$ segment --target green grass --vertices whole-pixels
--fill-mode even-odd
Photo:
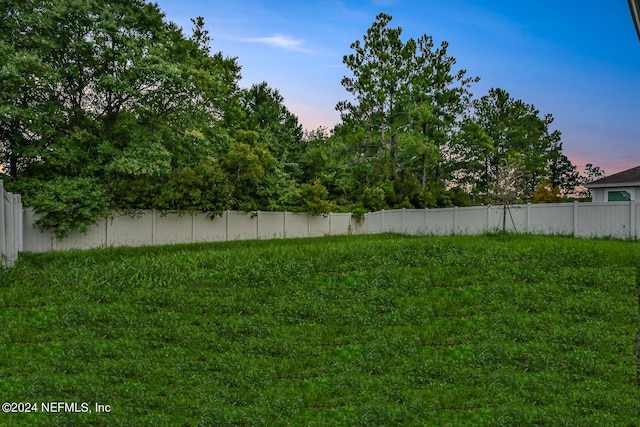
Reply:
[[[414,238],[389,235],[115,249],[22,255],[14,268],[0,275],[0,402],[84,402],[110,405],[111,413],[0,414],[0,425],[21,426],[57,425],[152,426],[240,425],[244,426],[537,425],[563,426],[640,425],[640,392],[633,342],[638,332],[638,271],[640,246],[633,242],[497,234],[477,237],[436,237]]]

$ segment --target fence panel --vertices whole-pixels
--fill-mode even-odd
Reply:
[[[581,204],[577,215],[578,219],[577,229],[575,235],[581,237],[605,237],[626,238],[633,237],[632,230],[632,219],[630,206],[636,207],[628,202],[608,202],[604,203]]]
[[[284,212],[258,212],[257,225],[257,239],[273,239],[284,238],[285,234],[285,216]]]
[[[319,237],[329,235],[331,231],[330,225],[329,216],[321,216],[309,216],[308,220],[309,224],[308,228],[309,232],[308,237]]]
[[[258,216],[255,212],[254,214],[234,211],[227,211],[228,219],[228,229],[227,240],[243,240],[256,239],[258,234],[257,221]]]
[[[197,213],[192,216],[193,226],[193,242],[215,242],[227,240],[227,236],[228,212],[224,212],[221,216],[217,216],[211,219],[206,215],[201,213]]]
[[[402,228],[401,232],[404,234],[413,235],[421,235],[425,233],[426,219],[428,215],[428,209],[420,210],[411,209],[403,211]]]
[[[489,228],[488,215],[491,208],[490,206],[479,206],[477,207],[459,208],[457,213],[456,222],[456,234],[479,234],[487,232]]]
[[[402,219],[404,211],[396,209],[394,210],[387,210],[383,211],[383,216],[382,233],[403,233],[402,224]]]
[[[153,244],[158,245],[172,244],[191,243],[195,242],[194,229],[194,217],[190,214],[183,215],[171,214],[167,214],[163,215],[157,211],[152,211],[155,221],[155,227],[152,229],[154,233],[152,238]]]
[[[362,234],[377,234],[382,232],[382,222],[384,211],[377,212],[370,212],[365,214],[360,226],[359,225],[359,230],[361,230]]]
[[[575,208],[574,203],[562,203],[560,204],[547,204],[531,205],[530,212],[531,212],[529,232],[536,234],[552,234],[569,235],[574,233],[574,218]]]
[[[47,234],[50,240],[49,244],[53,250],[87,249],[106,247],[107,229],[108,225],[106,220],[102,219],[88,227],[87,233],[76,232],[74,233],[70,233],[68,237],[61,240],[54,237],[52,232]]]
[[[305,214],[296,213],[292,213],[286,212],[284,220],[286,225],[285,229],[286,233],[286,238],[299,238],[308,237],[310,233],[309,220],[309,216]]]
[[[440,209],[429,209],[427,217],[427,229],[425,230],[425,234],[436,235],[449,235],[454,233],[455,227],[454,218],[455,220],[456,209],[452,208],[444,208]]]
[[[106,221],[106,237],[105,246],[143,246],[155,244],[154,238],[156,225],[155,211],[148,210],[139,215],[134,216],[122,215],[116,215],[111,219]]]
[[[349,213],[328,213],[329,225],[329,235],[344,235],[349,234],[353,232],[352,227],[352,215]]]

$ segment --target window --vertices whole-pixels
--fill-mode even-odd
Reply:
[[[625,201],[629,201],[634,200],[634,193],[632,189],[615,189],[611,190],[607,190],[607,202]]]

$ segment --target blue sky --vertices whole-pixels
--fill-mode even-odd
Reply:
[[[552,127],[562,132],[565,152],[580,171],[588,161],[603,168],[609,175],[640,164],[640,43],[635,32],[626,0],[420,0],[287,0],[158,0],[158,4],[169,20],[181,26],[188,35],[191,30],[190,18],[202,16],[213,40],[212,49],[237,58],[242,68],[242,87],[264,81],[280,91],[289,110],[297,115],[304,128],[332,127],[339,122],[339,115],[335,110],[336,103],[349,97],[339,81],[350,71],[341,64],[343,55],[351,53],[349,47],[355,40],[361,39],[380,11],[394,16],[390,26],[401,27],[405,38],[432,35],[437,45],[445,39],[449,44],[448,53],[457,59],[457,67],[467,69],[467,75],[482,78],[471,90],[475,97],[484,96],[491,87],[503,88],[514,97],[535,106],[542,114],[551,113],[555,119]]]

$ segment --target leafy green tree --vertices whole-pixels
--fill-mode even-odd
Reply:
[[[400,37],[402,32],[402,28],[389,28],[388,25],[392,18],[385,14],[379,14],[373,24],[367,31],[362,42],[358,40],[351,45],[354,53],[344,56],[343,63],[353,72],[353,77],[344,77],[341,83],[354,98],[355,102],[343,101],[336,106],[341,113],[342,120],[359,122],[367,132],[366,138],[370,144],[374,145],[388,164],[386,168],[387,177],[391,178],[396,172],[397,140],[398,126],[407,122],[403,115],[407,113],[406,106],[409,89],[409,74],[411,70],[410,61],[415,50],[415,42],[405,44]]]
[[[300,181],[305,182],[310,182],[318,178],[323,182],[333,183],[335,175],[335,165],[337,161],[337,157],[335,151],[338,145],[336,141],[331,140],[331,135],[327,128],[320,127],[314,130],[309,130],[305,131],[303,138],[305,149],[301,154],[298,166],[300,169]]]
[[[501,160],[498,166],[492,170],[492,177],[487,198],[488,203],[502,206],[502,230],[506,232],[507,216],[511,215],[509,205],[525,201],[527,190],[527,177],[526,166],[522,155],[517,152],[511,152]],[[513,224],[512,216],[511,220]]]
[[[548,180],[553,188],[557,189],[560,195],[565,198],[575,193],[576,188],[581,184],[580,177],[576,167],[571,162],[562,151],[562,144],[558,143],[550,153],[548,163]]]
[[[579,186],[578,197],[585,199],[591,199],[592,195],[591,190],[584,186],[592,182],[605,177],[606,175],[605,171],[600,168],[599,166],[595,166],[591,163],[587,163],[584,168],[584,172],[579,175]]]
[[[460,180],[465,183],[474,183],[474,193],[484,200],[489,196],[492,183],[496,176],[500,175],[499,170],[508,159],[518,156],[520,165],[519,169],[520,178],[525,183],[521,196],[523,201],[530,201],[536,189],[543,181],[548,180],[565,191],[570,192],[575,179],[575,168],[562,153],[561,135],[559,131],[550,129],[553,119],[551,114],[541,116],[539,111],[532,105],[513,98],[503,89],[491,89],[488,94],[473,102],[473,114],[468,116],[464,122],[455,152]]]
[[[311,183],[305,183],[301,185],[299,190],[296,210],[314,215],[325,214],[336,210],[337,206],[329,200],[329,193],[326,188],[322,185],[320,179],[316,179]]]
[[[450,154],[463,114],[469,109],[471,99],[470,85],[479,81],[479,77],[467,77],[464,69],[453,71],[457,60],[447,54],[448,42],[442,42],[440,48],[435,48],[432,37],[425,35],[417,40],[417,53],[414,64],[415,72],[411,82],[411,120],[409,129],[422,142],[424,155],[421,159],[422,167],[420,178],[422,188],[426,187],[428,179],[440,183],[451,178]],[[429,171],[427,167],[428,162],[432,166]]]
[[[61,106],[52,100],[56,85],[57,72],[53,66],[45,62],[44,57],[47,50],[48,34],[44,29],[38,6],[42,7],[42,2],[30,0],[7,0],[0,3],[0,20],[2,24],[0,32],[0,81],[2,88],[0,92],[0,160],[11,178],[17,178],[19,172],[36,161],[40,152],[46,147],[44,137],[54,132],[60,120]]]
[[[240,101],[244,119],[240,124],[243,129],[257,132],[259,136],[259,141],[267,146],[269,150],[279,161],[283,162],[286,171],[299,175],[300,172],[298,166],[300,158],[304,151],[304,144],[302,127],[299,123],[297,117],[290,112],[284,104],[284,99],[277,89],[270,88],[265,81],[242,91]]]
[[[0,76],[4,90],[0,96],[0,157],[13,180],[6,186],[24,195],[26,201],[49,218],[40,222],[63,232],[83,227],[84,219],[65,223],[52,211],[45,214],[45,208],[62,209],[64,199],[59,191],[35,193],[36,183],[57,182],[76,188],[94,186],[83,200],[64,209],[72,219],[88,216],[74,214],[86,208],[95,214],[99,206],[104,215],[114,208],[125,210],[148,208],[179,210],[201,209],[213,213],[231,205],[227,180],[215,157],[221,147],[229,146],[230,136],[223,123],[241,115],[238,81],[240,68],[235,61],[210,51],[210,40],[201,17],[194,20],[193,34],[187,38],[175,24],[166,21],[158,6],[141,0],[61,1],[35,0],[15,1],[7,0],[0,5],[0,19],[4,20],[0,34]],[[181,191],[179,183],[189,182],[202,191]],[[222,186],[213,192],[200,188],[213,183]],[[167,190],[176,192],[168,198]],[[202,176],[192,177],[195,170]]]
[[[564,201],[561,196],[559,187],[548,181],[544,181],[537,188],[533,195],[533,203],[558,203]]]
[[[265,81],[240,91],[239,106],[239,115],[227,123],[229,127],[235,129],[236,141],[247,144],[242,150],[252,150],[257,157],[246,158],[248,168],[262,168],[261,176],[255,175],[248,181],[236,182],[234,201],[234,207],[243,210],[284,210],[293,206],[297,196],[297,183],[302,177],[301,161],[304,153],[303,131],[296,116],[291,113],[284,104],[284,99],[277,90],[268,86]],[[239,147],[236,143],[228,146],[228,151],[223,151],[219,154],[224,158],[237,156]],[[237,165],[231,166],[229,161],[222,162],[237,172]],[[249,139],[244,137],[251,135]]]
[[[342,84],[354,100],[340,102],[336,108],[340,111],[343,123],[335,129],[337,136],[347,143],[351,156],[347,157],[350,170],[367,170],[367,180],[357,179],[364,186],[350,190],[358,192],[367,187],[367,198],[381,192],[374,189],[387,188],[390,182],[393,195],[388,190],[386,200],[391,199],[403,205],[410,205],[412,186],[394,184],[402,171],[404,182],[407,175],[414,176],[424,190],[431,181],[445,182],[445,156],[460,118],[470,99],[469,87],[478,79],[465,77],[466,70],[453,71],[456,60],[447,54],[448,43],[444,42],[436,49],[430,36],[425,35],[417,39],[401,40],[402,28],[389,28],[391,16],[381,13],[362,39],[351,44],[352,53],[344,56],[343,61],[354,76],[342,78]]]
[[[221,214],[225,210],[229,209],[233,191],[232,185],[228,182],[228,178],[215,159],[211,158],[192,167],[187,166],[174,169],[169,173],[167,181],[161,186],[159,197],[156,203],[164,212],[188,212],[203,211],[207,213],[210,218]]]
[[[110,204],[110,198],[103,185],[95,178],[71,178],[58,176],[48,180],[42,180],[31,178],[26,178],[21,181],[21,188],[26,196],[24,201],[27,206],[33,206],[38,218],[34,224],[43,229],[50,229],[57,238],[64,238],[71,230],[87,231],[88,227],[94,223],[108,212]]]

